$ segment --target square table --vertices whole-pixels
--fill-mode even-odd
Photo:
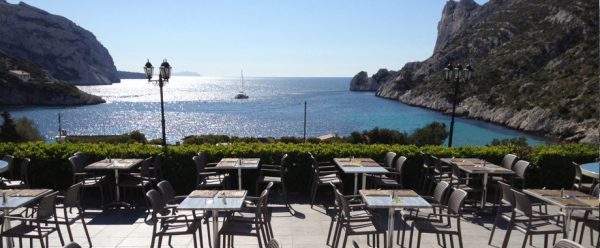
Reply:
[[[194,190],[181,202],[177,208],[179,210],[189,210],[193,211],[202,210],[208,210],[212,211],[213,221],[213,247],[219,247],[218,228],[218,211],[234,211],[241,210],[247,193],[247,190]]]
[[[115,202],[112,203],[112,205],[119,206],[119,205],[128,206],[125,202],[120,202],[119,178],[119,170],[129,170],[135,167],[141,163],[144,159],[130,159],[114,158],[112,159],[106,159],[95,162],[86,166],[85,169],[88,170],[113,170],[114,172],[115,181],[116,189]]]
[[[432,205],[412,190],[360,190],[360,196],[369,208],[388,208],[388,224],[387,247],[393,247],[394,218],[394,214],[397,209],[412,208],[432,208]]]
[[[246,169],[250,169],[257,170],[260,162],[260,158],[222,158],[218,163],[213,169],[224,170],[237,170],[238,178],[238,190],[242,190],[242,170]]]
[[[578,191],[568,190],[563,191],[565,198],[561,197],[561,190],[535,189],[524,189],[523,193],[542,200],[553,205],[555,205],[565,210],[565,220],[563,237],[568,239],[570,230],[569,225],[572,213],[575,210],[594,210],[598,211],[600,207],[600,199],[593,196]]]
[[[3,212],[4,216],[9,216],[11,211],[21,207],[25,206],[34,201],[53,191],[49,189],[16,189],[14,190],[0,190],[0,197],[3,197],[0,200],[0,210]],[[7,230],[11,227],[10,222],[8,218],[4,218],[4,224],[3,230]],[[6,241],[7,247],[13,247],[12,240],[11,238],[7,238]],[[6,198],[6,201],[3,200],[5,194]]]
[[[513,175],[516,173],[513,171],[486,161],[481,159],[473,158],[440,158],[443,162],[456,165],[460,170],[468,174],[478,174],[482,175],[482,184],[483,188],[481,202],[481,209],[484,209],[486,201],[487,195],[487,191],[488,175]]]
[[[362,189],[366,189],[366,174],[378,174],[387,173],[388,170],[379,165],[377,162],[370,158],[334,158],[335,163],[344,173],[349,174],[354,174],[354,195],[357,195],[358,174],[362,174]]]

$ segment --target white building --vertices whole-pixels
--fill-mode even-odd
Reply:
[[[31,78],[31,74],[25,71],[19,70],[11,70],[10,69],[9,74],[13,75],[17,77],[22,81],[26,82],[30,80]]]

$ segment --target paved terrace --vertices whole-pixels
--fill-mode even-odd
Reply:
[[[282,205],[278,205],[277,192],[273,192],[270,199],[276,204],[270,204],[272,211],[272,222],[275,238],[279,240],[283,247],[306,248],[329,247],[325,243],[330,222],[330,211],[326,211],[322,205],[316,205],[311,209],[306,196],[291,196],[292,206],[295,212],[294,216]],[[94,247],[100,248],[117,247],[150,247],[152,226],[144,222],[145,215],[143,208],[127,210],[108,210],[88,209],[85,217]],[[502,223],[496,232],[491,246],[487,244],[494,217],[490,213],[481,217],[473,215],[471,210],[467,209],[462,221],[464,247],[500,247],[505,233],[506,223]],[[236,236],[234,245],[238,248],[258,247],[256,237],[242,237]],[[191,236],[173,236],[172,247],[193,247]],[[87,248],[87,241],[80,223],[73,226],[75,241]],[[509,247],[520,247],[524,238],[523,234],[515,230],[511,236]],[[424,234],[421,247],[438,247],[435,235]],[[347,247],[351,247],[351,242],[356,240],[360,247],[368,247],[366,237],[351,236]],[[62,247],[56,234],[50,236],[50,247]],[[543,236],[538,235],[533,238],[533,247],[543,247]],[[207,242],[210,238],[206,232],[206,225],[203,225],[203,247],[209,247]],[[589,232],[585,232],[583,245],[590,248]],[[333,199],[333,194],[323,193],[322,202],[328,202],[326,198]],[[557,208],[549,206],[549,213],[559,212]],[[67,240],[66,228],[62,226],[63,236]],[[39,247],[39,241],[34,240],[34,247]],[[162,247],[169,247],[164,238]],[[416,232],[414,242],[412,247],[416,247]],[[380,213],[386,218],[387,211]],[[381,236],[381,247],[383,247],[383,236]],[[408,238],[405,242],[405,246],[408,247]],[[594,241],[598,238],[595,232]],[[458,247],[457,238],[454,244]],[[26,240],[25,247],[29,247]],[[396,221],[397,227],[401,224]],[[400,247],[398,244],[393,247]]]

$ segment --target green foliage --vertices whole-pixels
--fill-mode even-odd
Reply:
[[[70,143],[102,143],[117,144],[136,143],[140,143],[144,144],[149,143],[153,144],[154,140],[148,142],[145,136],[146,135],[139,131],[133,131],[129,134],[115,135],[89,135],[83,136],[71,135],[67,136],[66,141]],[[160,142],[156,144],[161,144],[159,139]]]
[[[147,138],[146,140],[145,134],[139,131],[140,130],[136,130],[129,133],[129,137],[139,143],[143,143],[144,144],[148,143]]]
[[[408,142],[407,134],[404,132],[400,132],[395,130],[384,128],[380,128],[376,127],[369,131],[365,130],[361,133],[356,132],[352,132],[350,136],[346,140],[351,143],[358,144],[407,144]]]
[[[450,134],[446,130],[446,125],[443,123],[437,122],[433,122],[424,127],[416,129],[414,133],[409,137],[409,141],[411,144],[415,144],[420,146],[425,145],[441,145],[448,136]]]
[[[45,139],[40,133],[36,124],[32,120],[25,117],[18,119],[15,122],[7,111],[2,113],[3,120],[3,124],[0,128],[0,142],[18,142],[37,141],[41,141]]]
[[[3,124],[0,128],[0,142],[20,142],[22,141],[21,137],[17,131],[16,126],[16,125],[8,112],[3,112],[2,115],[3,120]]]
[[[165,178],[173,183],[179,192],[186,193],[195,188],[195,168],[191,157],[200,152],[207,153],[209,161],[213,162],[225,157],[259,157],[262,163],[271,164],[278,163],[283,154],[290,154],[285,174],[289,191],[306,193],[310,187],[310,164],[306,153],[311,152],[321,161],[328,161],[335,157],[370,157],[381,163],[387,151],[393,151],[408,158],[404,172],[404,180],[408,188],[418,188],[422,162],[420,151],[439,157],[476,157],[498,164],[506,153],[516,153],[513,146],[494,146],[449,148],[441,146],[431,146],[367,144],[332,143],[310,144],[312,143],[292,144],[233,143],[228,145],[192,145],[170,146],[166,154],[163,169]],[[105,143],[87,144],[45,144],[41,142],[30,142],[28,143],[0,143],[0,154],[12,154],[19,160],[27,157],[31,158],[30,180],[33,187],[47,187],[61,189],[67,188],[71,181],[71,171],[67,158],[77,151],[83,152],[90,161],[96,161],[106,157],[137,158],[145,158],[162,153],[162,147],[138,143],[124,144],[109,144]],[[571,161],[580,162],[593,161],[598,153],[598,147],[590,145],[571,144],[573,145],[541,146],[535,148],[530,156],[517,155],[521,158],[532,162],[533,167],[527,178],[529,186],[536,187],[558,188],[568,186],[573,179]],[[258,173],[249,171],[243,174],[246,188],[252,191]],[[353,175],[344,175],[346,189],[352,189]]]

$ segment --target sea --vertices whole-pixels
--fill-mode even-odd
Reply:
[[[245,137],[274,137],[291,136],[302,137],[304,133],[304,119],[306,106],[306,136],[311,137],[334,133],[345,137],[354,131],[369,130],[376,127],[393,129],[409,133],[434,121],[450,124],[450,116],[426,109],[405,105],[398,101],[376,97],[373,92],[349,92],[350,77],[246,77],[244,91],[250,98],[238,100],[233,98],[241,89],[241,79],[234,77],[186,77],[180,76],[171,78],[163,88],[167,142],[174,145],[188,135],[217,134]],[[137,130],[145,134],[148,139],[161,138],[160,94],[159,87],[142,79],[127,79],[111,85],[93,86],[78,86],[83,91],[100,96],[107,101],[103,104],[82,106],[58,107],[25,106],[15,107],[0,107],[0,111],[9,111],[14,118],[26,117],[33,120],[48,142],[52,142],[59,130],[58,115],[61,114],[61,127],[72,135],[103,135],[128,133]],[[455,125],[454,146],[487,145],[494,139],[504,139],[524,136],[532,146],[547,143],[546,139],[482,121],[458,118]]]

